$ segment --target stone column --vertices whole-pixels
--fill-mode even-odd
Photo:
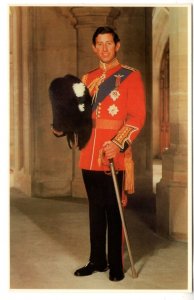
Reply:
[[[132,146],[133,152],[133,157],[135,165],[135,194],[131,195],[129,203],[131,204],[134,198],[134,205],[142,207],[142,204],[149,207],[154,205],[154,196],[152,192],[152,136],[151,132],[152,128],[152,8],[138,7],[122,7],[120,17],[116,20],[117,28],[121,42],[121,48],[118,54],[119,60],[122,64],[128,65],[140,70],[145,87],[146,97],[146,121],[144,127]]]
[[[157,199],[156,203],[157,207],[157,228],[158,232],[164,235],[168,235],[177,240],[186,240],[188,228],[187,211],[188,200],[187,181],[188,170],[187,167],[187,137],[188,133],[187,114],[188,92],[188,9],[183,7],[170,8],[170,89],[170,149],[164,153],[162,160],[162,178],[160,182],[157,186]]]
[[[77,63],[78,77],[82,77],[85,73],[94,68],[98,66],[98,62],[91,48],[92,44],[92,37],[94,32],[97,27],[105,25],[114,26],[114,21],[119,14],[119,9],[115,8],[105,7],[71,7],[71,12],[76,20],[77,40]],[[82,179],[81,172],[78,166],[78,162],[79,154],[77,150],[74,153],[74,172],[72,182],[72,196],[77,197],[86,197],[86,194]]]
[[[29,31],[29,19],[28,8],[14,7],[10,8],[11,30],[11,46],[12,60],[10,74],[10,79],[11,117],[11,163],[12,181],[12,185],[20,189],[29,195],[31,192],[31,177],[30,142],[30,100],[30,96],[29,76],[28,72],[29,66],[29,45],[28,41]]]

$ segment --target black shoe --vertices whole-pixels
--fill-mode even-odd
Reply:
[[[115,273],[110,271],[109,276],[109,280],[113,281],[117,282],[115,281],[120,281],[121,280],[125,277],[123,272]]]
[[[107,266],[101,267],[96,267],[94,263],[90,262],[87,265],[75,271],[74,274],[76,276],[87,276],[93,274],[95,272],[103,272],[107,271],[108,267]]]

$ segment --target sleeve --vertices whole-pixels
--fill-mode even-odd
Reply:
[[[144,125],[145,121],[146,114],[145,95],[144,85],[142,79],[140,71],[135,71],[128,77],[127,98],[127,117],[124,126],[117,132],[116,136],[113,137],[112,142],[116,144],[120,149],[121,152],[125,151],[138,135]]]

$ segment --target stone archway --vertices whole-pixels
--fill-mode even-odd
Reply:
[[[168,41],[165,47],[161,63],[160,76],[160,153],[162,156],[162,153],[168,149],[170,144],[170,128],[169,123],[170,125],[169,114],[169,41]]]
[[[153,190],[156,194],[156,184],[160,181],[162,174],[162,164],[160,146],[161,125],[160,122],[160,109],[161,109],[160,105],[161,97],[160,92],[161,92],[160,88],[161,80],[160,82],[161,72],[161,64],[165,49],[169,39],[169,9],[164,7],[158,8],[154,8],[153,12],[152,29],[153,27],[152,34],[153,47],[152,50],[152,60],[153,58],[152,67],[153,81],[152,92],[153,96],[152,109],[152,133],[153,163]]]
[[[152,53],[153,57],[153,91],[152,89],[153,97],[153,103],[152,105],[153,109],[152,113],[153,119],[152,136],[153,134],[153,158],[158,158],[160,155],[160,123],[159,119],[160,111],[160,73],[161,63],[165,47],[169,38],[169,9],[163,7],[161,8],[155,8],[153,12],[153,29],[152,33],[153,45],[153,49]]]

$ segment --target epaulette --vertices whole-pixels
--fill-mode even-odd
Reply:
[[[96,68],[89,71],[89,72],[82,76],[82,80],[81,80],[86,86],[86,80],[87,82],[88,75],[97,70],[99,68]]]
[[[87,77],[88,79],[88,74],[86,74],[82,76],[81,80],[86,86]]]
[[[133,71],[137,71],[137,69],[131,67],[126,65],[121,65],[121,67],[122,67],[129,70]]]

